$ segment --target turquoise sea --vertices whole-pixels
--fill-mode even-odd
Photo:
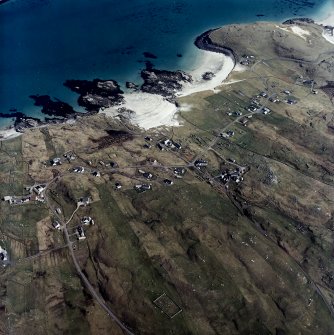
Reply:
[[[140,83],[139,72],[144,66],[143,52],[151,52],[159,58],[152,60],[156,67],[167,69],[189,69],[196,60],[196,49],[193,45],[194,38],[205,30],[226,24],[248,22],[264,20],[280,22],[290,17],[305,17],[318,18],[326,16],[326,10],[334,4],[334,0],[128,0],[124,1],[114,0],[11,0],[0,6],[0,112],[7,113],[14,108],[30,116],[41,117],[38,107],[33,106],[33,102],[28,96],[34,94],[46,94],[72,104],[76,110],[80,110],[76,103],[77,95],[62,86],[66,79],[115,79],[122,85],[128,80]],[[0,119],[0,127],[7,126],[11,119]]]

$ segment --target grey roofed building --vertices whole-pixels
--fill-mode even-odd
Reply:
[[[62,158],[57,157],[52,159],[50,160],[52,161],[50,161],[53,166],[60,165],[62,164],[61,159]]]
[[[86,238],[83,228],[80,226],[78,226],[76,230],[77,234],[79,240],[82,240]]]
[[[135,189],[139,192],[144,192],[148,190],[151,190],[152,189],[152,185],[148,184],[137,184],[136,186],[135,184]]]
[[[99,171],[95,171],[91,173],[93,174],[92,175],[96,177],[100,177],[101,175]]]
[[[46,185],[44,184],[40,185],[38,185],[34,187],[33,186],[33,190],[36,194],[40,195],[45,189]]]
[[[89,216],[85,216],[81,219],[81,223],[85,225],[94,225],[94,220]]]
[[[60,230],[61,226],[59,222],[58,221],[54,221],[53,223],[52,221],[52,226],[56,229]]]
[[[164,183],[167,185],[173,185],[174,184],[172,180],[166,179],[164,179]]]
[[[209,164],[208,163],[207,161],[202,159],[199,159],[195,161],[194,164],[196,167],[205,167]]]
[[[180,167],[176,167],[175,169],[174,167],[174,174],[177,175],[181,176],[185,174],[186,171],[185,168]]]
[[[93,200],[89,197],[81,197],[77,203],[78,206],[85,206],[91,203],[92,201]]]
[[[148,179],[152,179],[153,177],[153,175],[152,174],[148,172],[144,172],[143,175],[144,178]]]

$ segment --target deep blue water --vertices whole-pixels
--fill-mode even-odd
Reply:
[[[71,92],[62,85],[66,79],[114,79],[123,85],[126,80],[139,81],[139,72],[145,65],[139,62],[145,60],[142,53],[146,51],[156,54],[159,59],[153,60],[156,67],[168,69],[189,69],[196,59],[196,49],[193,45],[194,38],[207,29],[230,23],[237,23],[267,20],[280,22],[285,19],[297,16],[305,16],[310,17],[321,16],[326,4],[333,3],[333,0],[122,0],[12,0],[0,6],[0,112],[7,113],[10,108],[15,108],[31,116],[40,116],[38,107],[34,107],[29,95],[34,94],[47,94],[72,104],[76,109],[80,110],[76,103],[77,95]],[[1,119],[0,126],[6,125],[10,120]],[[178,58],[176,53],[181,53],[184,57]],[[265,15],[258,18],[258,14]]]

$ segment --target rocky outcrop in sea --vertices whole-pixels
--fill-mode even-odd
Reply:
[[[183,84],[187,82],[192,82],[192,76],[181,70],[174,71],[160,70],[151,68],[147,68],[141,72],[141,76],[144,81],[141,87],[141,91],[143,92],[160,95],[174,101],[176,96],[174,95],[179,91],[181,91]]]
[[[85,80],[67,80],[64,85],[80,95],[78,102],[79,105],[84,107],[87,111],[98,111],[102,107],[106,108],[121,104],[124,100],[123,93],[124,93],[120,88],[119,84],[113,80],[105,80],[95,79],[91,81]]]

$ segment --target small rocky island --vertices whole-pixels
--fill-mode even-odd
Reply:
[[[160,70],[151,68],[147,68],[141,72],[141,76],[144,81],[141,87],[141,91],[148,93],[161,95],[169,99],[174,101],[176,92],[182,90],[182,83],[192,82],[192,76],[181,70],[174,71]]]
[[[205,72],[202,76],[203,79],[206,80],[211,80],[214,76],[215,78],[215,74],[213,72],[207,71],[209,72]]]
[[[78,102],[79,105],[85,107],[89,111],[98,111],[102,107],[106,108],[121,104],[124,100],[123,93],[124,93],[120,88],[119,84],[114,80],[107,80],[95,79],[91,81],[87,80],[67,80],[64,85],[80,95]]]

